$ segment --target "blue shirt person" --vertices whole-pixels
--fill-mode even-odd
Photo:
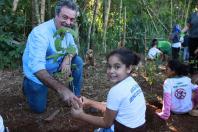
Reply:
[[[60,95],[62,99],[68,103],[74,98],[78,100],[77,96],[80,96],[82,81],[83,61],[78,55],[78,50],[73,37],[69,32],[66,33],[64,39],[62,40],[61,47],[66,49],[68,46],[72,46],[76,48],[76,55],[69,54],[63,57],[59,57],[55,63],[53,59],[48,59],[49,56],[59,53],[58,52],[55,47],[55,37],[53,37],[55,32],[62,27],[71,27],[74,25],[76,16],[77,16],[77,12],[78,8],[75,2],[71,0],[63,0],[57,2],[55,9],[55,18],[41,24],[34,28],[29,35],[28,38],[23,56],[23,69],[25,76],[23,83],[23,92],[27,99],[28,104],[31,110],[36,113],[41,113],[45,111],[47,103],[47,98],[48,88],[54,89]],[[71,91],[65,86],[60,82],[56,80],[53,76],[53,74],[60,71],[68,74],[72,74],[73,78],[74,92]],[[75,64],[76,68],[71,72],[71,64]]]

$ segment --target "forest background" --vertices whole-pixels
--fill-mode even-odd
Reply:
[[[80,53],[83,57],[87,49],[93,49],[96,54],[104,54],[112,49],[117,48],[119,43],[121,43],[126,47],[134,50],[139,53],[145,54],[150,46],[151,39],[156,38],[160,40],[168,40],[168,36],[170,33],[174,24],[180,24],[182,28],[186,23],[188,17],[195,9],[196,0],[77,0],[79,7],[79,15],[75,26],[75,30],[78,34],[78,38],[76,42],[80,49]],[[54,7],[57,0],[0,0],[0,19],[1,17],[0,26],[0,69],[13,69],[21,66],[21,59],[27,38],[32,28],[43,22],[48,20],[54,17]]]

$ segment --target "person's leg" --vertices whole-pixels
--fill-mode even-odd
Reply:
[[[183,61],[187,61],[187,47],[184,47],[183,50]]]
[[[197,66],[198,68],[198,61],[195,54],[194,53],[195,49],[198,47],[197,43],[198,45],[198,38],[190,38],[189,41],[189,56],[190,68],[190,72],[193,73],[197,72],[198,70]]]
[[[175,59],[179,59],[180,48],[175,48]]]
[[[41,113],[45,111],[46,109],[47,102],[47,98],[48,88],[46,86],[38,84],[30,80],[25,77],[23,83],[23,88],[24,94],[27,100],[27,102],[31,110],[36,113]]]
[[[73,68],[72,72],[72,76],[74,80],[73,81],[74,89],[73,93],[74,92],[76,96],[80,96],[81,92],[82,82],[83,68],[83,60],[81,59],[82,58],[76,55],[74,58],[73,56],[72,63],[73,64],[77,65]]]
[[[177,59],[177,48],[172,47],[172,59]]]

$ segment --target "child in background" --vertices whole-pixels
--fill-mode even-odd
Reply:
[[[151,48],[149,50],[148,54],[148,58],[152,60],[155,60],[157,57],[162,55],[162,53],[157,47],[158,42],[157,39],[153,39],[151,44]]]
[[[193,108],[198,102],[198,85],[193,85],[190,78],[186,76],[188,73],[188,68],[186,65],[182,64],[177,60],[171,60],[168,62],[167,69],[167,74],[168,78],[164,81],[163,90],[163,103],[162,112],[158,113],[157,111],[157,115],[161,118],[165,120],[166,120],[169,118],[170,114],[170,112],[172,112],[176,114],[182,114],[190,112]],[[195,95],[193,101],[192,100],[192,91],[195,91]]]
[[[124,48],[120,48],[113,51],[107,56],[107,75],[109,79],[114,85],[110,90],[107,97],[107,101],[106,105],[103,103],[84,98],[82,98],[84,106],[89,106],[97,108],[104,111],[104,117],[95,116],[87,114],[83,111],[83,107],[78,105],[73,99],[73,106],[71,112],[74,117],[85,121],[89,123],[103,128],[97,131],[103,132],[107,132],[106,131],[110,132],[117,131],[119,132],[134,131],[136,130],[144,132],[145,130],[145,116],[146,106],[144,96],[142,91],[140,87],[136,81],[131,77],[132,67],[133,65],[137,65],[140,60],[138,56],[129,50]],[[114,129],[113,125],[114,123]]]
[[[181,29],[179,25],[177,24],[175,25],[174,26],[172,32],[170,36],[170,39],[172,43],[172,58],[174,59],[178,59],[179,57],[180,47],[181,49],[180,35]]]

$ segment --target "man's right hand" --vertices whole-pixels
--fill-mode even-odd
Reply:
[[[78,100],[79,103],[81,101],[79,101],[80,99],[79,98],[75,96],[72,92],[61,83],[59,82],[55,79],[45,70],[41,70],[36,73],[35,74],[43,84],[47,85],[46,86],[55,90],[58,92],[63,101],[65,101],[69,104],[71,104],[71,100],[74,99]]]

